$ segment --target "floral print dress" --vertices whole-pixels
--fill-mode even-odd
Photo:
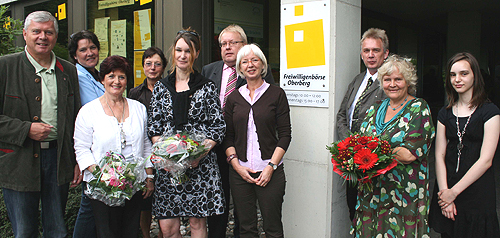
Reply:
[[[361,126],[360,133],[367,135],[376,135],[383,139],[388,141],[392,148],[399,147],[407,148],[417,159],[409,164],[399,164],[385,174],[373,179],[373,191],[369,192],[359,191],[355,217],[351,232],[356,237],[373,237],[377,238],[396,237],[429,237],[428,218],[429,197],[428,184],[428,163],[427,159],[432,140],[435,136],[435,130],[432,121],[429,108],[425,100],[416,98],[405,105],[402,112],[391,121],[379,136],[376,132],[376,117],[385,117],[385,110],[378,111],[383,102],[377,102],[368,109],[366,116]]]

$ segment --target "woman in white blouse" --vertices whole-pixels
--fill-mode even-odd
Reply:
[[[94,179],[92,172],[108,150],[118,152],[126,157],[134,155],[145,158],[149,156],[151,151],[151,143],[147,135],[146,127],[147,121],[146,107],[137,101],[124,98],[122,93],[126,90],[127,78],[133,78],[133,72],[129,62],[122,56],[110,56],[101,63],[100,70],[100,76],[104,85],[105,91],[104,95],[88,103],[81,108],[76,120],[74,138],[77,161],[84,176],[84,181],[88,182]],[[140,205],[141,197],[147,197],[151,195],[154,189],[152,174],[152,165],[149,159],[146,163],[147,181],[147,189],[134,195],[131,200],[127,200],[124,207],[110,207],[99,201],[92,199],[91,203],[95,218],[97,233],[98,237],[138,237],[140,212]]]

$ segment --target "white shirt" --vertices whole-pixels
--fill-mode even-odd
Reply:
[[[349,117],[349,128],[353,127],[352,126],[353,114],[354,108],[359,98],[365,89],[368,83],[368,81],[370,78],[371,76],[372,80],[372,81],[377,80],[378,75],[378,71],[373,75],[371,75],[367,69],[365,76],[357,92],[354,100],[349,109],[348,115]]]
[[[123,129],[126,136],[126,149],[122,151],[120,137],[120,129],[117,119],[113,116],[106,115],[102,106],[98,98],[82,106],[79,112],[75,123],[74,142],[76,157],[78,163],[81,171],[84,171],[84,181],[89,182],[95,177],[86,169],[93,164],[98,164],[107,151],[112,151],[121,153],[126,157],[133,155],[141,157],[146,160],[151,153],[151,143],[147,135],[147,114],[145,106],[139,102],[131,99],[127,99],[129,107],[129,115],[123,123]],[[153,167],[151,162],[147,159],[146,167]]]

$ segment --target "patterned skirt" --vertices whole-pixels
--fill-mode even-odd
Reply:
[[[207,156],[202,159],[197,167],[186,171],[186,175],[189,177],[189,181],[178,184],[173,184],[170,179],[170,173],[164,170],[158,170],[155,185],[153,209],[153,214],[159,219],[163,219],[177,217],[204,217],[223,214],[225,204],[220,175],[219,168],[216,161],[216,155],[212,150]]]

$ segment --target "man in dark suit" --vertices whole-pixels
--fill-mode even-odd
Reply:
[[[384,30],[373,28],[369,28],[363,35],[361,41],[361,57],[366,67],[366,71],[357,75],[349,85],[337,115],[337,130],[339,139],[345,139],[352,133],[358,132],[366,111],[373,103],[386,97],[377,79],[378,75],[377,71],[389,54],[389,43],[388,38]],[[346,191],[347,203],[349,208],[350,220],[354,219],[356,201],[357,197],[357,191],[356,187],[347,186]]]
[[[235,82],[235,90],[246,83],[246,80],[236,74],[235,67],[237,55],[238,51],[247,43],[247,38],[243,29],[239,25],[232,24],[220,32],[219,37],[219,44],[221,48],[221,54],[222,60],[203,66],[201,74],[215,82],[218,88],[221,105],[224,108],[225,99],[234,89],[230,90],[226,90],[230,84]],[[228,218],[230,196],[229,181],[229,166],[226,160],[225,152],[219,145],[216,150],[223,188],[225,196],[226,205],[224,214],[208,217],[207,221],[209,230],[209,238],[225,238],[226,229]],[[270,84],[274,84],[274,79],[269,67],[266,75],[264,76],[264,80]],[[235,231],[237,237],[237,222],[236,220]]]

